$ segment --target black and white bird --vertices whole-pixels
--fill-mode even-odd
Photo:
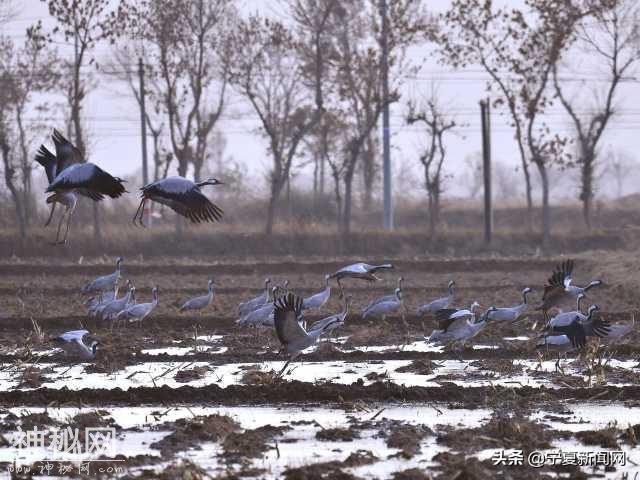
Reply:
[[[453,302],[454,298],[454,287],[456,284],[454,280],[451,280],[448,284],[448,289],[449,293],[447,296],[436,299],[418,308],[417,312],[419,316],[426,315],[433,315],[439,310],[448,308]]]
[[[129,306],[117,315],[116,320],[120,321],[137,322],[141,325],[143,320],[151,314],[151,313],[156,307],[158,303],[158,288],[154,287],[152,290],[152,301],[147,303],[140,303]]]
[[[572,284],[572,274],[574,265],[574,261],[570,259],[557,266],[556,267],[549,278],[543,292],[542,302],[538,305],[537,310],[542,310],[545,320],[548,320],[548,310],[552,307],[561,305],[567,301],[576,299],[581,294],[585,294],[592,288],[602,285],[602,281],[598,279],[592,281],[584,287],[580,287]]]
[[[209,306],[212,302],[214,297],[214,288],[216,284],[213,279],[209,279],[208,284],[208,293],[205,295],[196,297],[189,300],[184,303],[179,309],[180,312],[198,310],[202,310]]]
[[[246,315],[259,307],[269,303],[271,289],[270,291],[271,278],[267,278],[264,283],[264,292],[260,295],[245,302],[239,304],[238,309],[239,316],[242,317]]]
[[[325,275],[325,288],[321,291],[315,294],[308,297],[304,298],[303,303],[303,310],[312,309],[320,309],[326,304],[330,297],[331,292],[330,281],[330,275]]]
[[[95,358],[98,344],[100,343],[97,340],[88,338],[89,334],[89,330],[75,330],[73,331],[68,331],[53,339],[53,342],[63,350],[67,356],[79,358],[87,360]],[[85,342],[85,337],[90,340],[89,346]]]
[[[610,331],[610,326],[609,322],[600,318],[594,318],[594,313],[599,310],[598,305],[592,305],[589,309],[587,315],[577,312],[566,312],[558,315],[550,320],[545,330],[545,335],[566,335],[576,349],[582,348],[586,345],[587,337],[605,337]]]
[[[116,269],[113,273],[99,277],[82,287],[81,292],[85,294],[92,293],[100,293],[115,290],[115,286],[116,286],[121,277],[121,265],[123,261],[122,257],[118,257],[116,261]]]
[[[302,309],[303,299],[291,293],[287,294],[275,300],[274,305],[274,323],[277,336],[282,345],[281,351],[289,356],[289,358],[278,375],[282,375],[289,363],[299,356],[303,350],[316,344],[321,336],[325,333],[336,328],[340,322],[340,318],[336,318],[333,322],[327,322],[323,325],[317,328],[307,331],[302,327],[303,319]]]
[[[470,310],[457,310],[453,311],[445,309],[440,311],[436,315],[438,322],[438,328],[433,331],[427,339],[428,343],[434,343],[447,344],[460,342],[463,343],[473,338],[485,328],[487,324],[489,315],[495,310],[495,307],[491,307],[477,319],[475,311],[479,305],[475,301]]]
[[[66,207],[58,226],[55,244],[62,244],[66,243],[72,216],[77,204],[77,195],[81,195],[100,202],[106,196],[113,198],[118,198],[125,192],[124,181],[111,175],[92,163],[83,161],[82,153],[55,128],[52,137],[55,146],[56,154],[54,155],[42,144],[35,157],[36,162],[44,167],[49,184],[45,192],[53,194],[47,198],[47,204],[52,204],[50,215],[45,225],[50,225],[57,202]],[[67,220],[64,238],[60,240],[61,226],[66,215]]]
[[[222,209],[210,201],[201,191],[201,187],[209,185],[220,185],[224,183],[214,178],[199,182],[194,182],[180,176],[172,176],[150,183],[141,188],[141,201],[132,221],[144,227],[143,218],[146,201],[153,201],[167,206],[179,214],[187,218],[194,223],[221,221],[223,213]]]
[[[533,290],[531,288],[527,287],[522,290],[522,303],[512,307],[498,307],[489,314],[489,320],[503,322],[514,322],[520,319],[529,306],[527,299],[527,295]]]

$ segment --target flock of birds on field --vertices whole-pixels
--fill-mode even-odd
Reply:
[[[634,322],[614,325],[597,315],[598,305],[591,305],[585,314],[581,309],[581,302],[590,290],[601,285],[602,280],[594,280],[582,287],[573,284],[572,277],[574,262],[568,259],[556,267],[544,288],[541,303],[531,306],[527,297],[533,290],[528,287],[522,290],[522,303],[504,308],[492,306],[481,312],[479,303],[474,301],[469,308],[453,308],[456,282],[452,280],[448,285],[448,294],[420,306],[416,313],[421,317],[433,317],[438,327],[424,340],[430,343],[458,346],[463,345],[472,339],[490,324],[513,323],[522,320],[532,311],[542,311],[546,325],[537,338],[537,347],[558,350],[558,363],[562,351],[583,350],[590,337],[597,337],[606,343],[618,342],[633,330]],[[379,280],[377,273],[394,268],[392,264],[372,265],[364,263],[355,263],[326,276],[324,290],[304,298],[289,290],[288,283],[272,286],[269,277],[265,280],[263,293],[238,305],[238,319],[235,323],[240,327],[273,328],[282,346],[281,352],[290,357],[283,369],[306,349],[316,344],[322,336],[344,325],[350,309],[351,296],[346,294],[342,282],[348,278],[373,282]],[[111,322],[111,326],[136,322],[140,323],[151,314],[158,304],[158,288],[153,287],[151,302],[137,303],[135,286],[127,279],[124,296],[118,296],[122,259],[118,257],[114,273],[96,278],[82,288],[82,294],[93,294],[85,303],[91,316]],[[403,280],[401,276],[393,294],[383,296],[372,301],[360,312],[363,318],[384,318],[400,315],[404,323],[407,310],[403,301]],[[74,330],[55,338],[61,347],[69,354],[86,359],[95,358],[99,343],[85,330]],[[321,309],[331,297],[331,279],[336,279],[343,306],[343,310],[306,326],[305,311]],[[214,299],[216,282],[210,278],[207,293],[184,302],[179,308],[179,312],[201,311],[210,306]],[[576,301],[575,310],[561,311],[560,306]]]
[[[378,280],[376,273],[394,267],[390,264],[374,265],[355,263],[325,277],[325,289],[304,299],[290,291],[287,284],[270,287],[270,279],[265,280],[265,289],[262,295],[239,304],[237,325],[274,328],[285,352],[293,359],[305,349],[318,342],[320,337],[343,324],[349,311],[351,297],[345,295],[341,281],[349,278],[370,281]],[[538,340],[538,345],[560,349],[583,349],[589,337],[599,337],[605,340],[619,339],[632,330],[634,324],[614,325],[595,315],[599,307],[592,304],[584,314],[579,306],[589,290],[602,284],[601,280],[594,280],[582,288],[572,283],[573,261],[568,260],[556,268],[545,286],[541,303],[534,309],[543,311],[546,325]],[[51,224],[57,203],[66,208],[59,220],[55,244],[66,243],[72,218],[79,195],[95,201],[122,196],[125,192],[124,181],[111,175],[92,163],[84,161],[81,152],[56,129],[51,136],[55,147],[55,155],[42,144],[34,158],[45,170],[49,184],[46,191],[51,209],[46,225]],[[446,344],[468,342],[491,323],[515,322],[525,317],[531,309],[527,296],[532,290],[526,287],[522,292],[522,303],[509,307],[490,307],[481,313],[479,303],[473,302],[468,309],[453,308],[455,280],[448,283],[448,294],[423,305],[416,312],[421,316],[434,316],[438,326],[428,338],[429,342]],[[197,183],[180,176],[172,176],[145,185],[140,189],[141,200],[133,219],[134,224],[144,226],[143,218],[147,201],[165,205],[194,223],[219,221],[224,213],[200,191],[203,186],[223,184],[214,178]],[[153,287],[151,302],[137,303],[135,286],[129,281],[125,283],[123,296],[118,297],[122,258],[118,258],[113,274],[97,278],[82,289],[84,294],[96,294],[86,302],[90,315],[111,322],[111,326],[142,321],[150,315],[158,304],[158,289]],[[403,299],[402,276],[394,293],[374,300],[362,312],[362,318],[379,317],[401,314],[404,324],[406,310]],[[75,330],[56,338],[67,351],[88,358],[94,358],[98,344],[94,339],[87,345],[84,340],[90,333],[86,330]],[[332,278],[337,281],[343,303],[343,311],[316,322],[307,329],[304,311],[322,308],[330,298]],[[213,302],[215,283],[211,278],[208,283],[208,293],[184,302],[179,312],[203,310]],[[576,302],[575,310],[563,312],[558,308],[569,301]],[[66,224],[64,235],[60,237],[65,218]]]

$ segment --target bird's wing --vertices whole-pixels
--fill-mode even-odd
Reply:
[[[57,163],[57,159],[53,153],[48,150],[44,145],[41,145],[37,152],[35,156],[35,161],[44,167],[47,178],[49,183],[53,181],[56,175]]]
[[[394,268],[392,264],[383,264],[381,265],[366,265],[368,271],[372,273],[374,273],[378,271],[378,270],[387,269],[392,269]]]
[[[586,334],[584,328],[576,316],[576,319],[572,323],[565,327],[564,326],[562,332],[568,337],[574,347],[575,348],[579,349],[583,348],[586,344]]]
[[[64,333],[56,338],[65,342],[71,342],[81,340],[85,335],[89,334],[89,330],[79,330],[69,331]]]
[[[436,311],[435,315],[439,330],[446,331],[455,323],[463,319],[464,321],[465,315],[457,314],[462,311],[455,309],[441,309]]]
[[[591,336],[604,337],[608,335],[611,331],[611,326],[609,322],[599,317],[597,318],[593,318],[590,320],[584,320],[580,322],[584,330],[586,336]]]
[[[274,302],[274,320],[277,336],[282,344],[286,345],[299,339],[303,339],[308,336],[306,332],[299,322],[302,310],[302,298],[288,292],[285,296],[281,297]]]
[[[83,158],[81,152],[56,129],[54,129],[52,137],[55,146],[57,162],[57,166],[56,171],[58,175],[60,173],[65,169],[74,164],[83,163]]]
[[[197,188],[195,188],[183,193],[172,193],[168,199],[167,205],[177,213],[189,219],[194,223],[220,221],[223,214],[223,210],[213,203]]]
[[[125,191],[122,180],[114,177],[97,166],[90,163],[76,165],[60,173],[47,190],[52,191],[58,189],[69,190],[74,189],[78,189],[80,193],[86,194],[82,190],[89,190],[93,192],[94,199],[102,199],[104,195],[114,198],[120,197]]]
[[[544,288],[543,301],[550,299],[559,294],[564,292],[567,287],[571,284],[572,279],[571,277],[574,264],[573,260],[568,260],[556,266],[556,267],[549,278]]]

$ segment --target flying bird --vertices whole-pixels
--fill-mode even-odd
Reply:
[[[201,187],[209,185],[220,185],[224,183],[214,178],[199,182],[194,182],[180,176],[172,176],[150,183],[141,188],[141,201],[133,219],[133,223],[143,226],[144,207],[147,201],[153,201],[167,206],[179,214],[187,218],[194,223],[221,221],[223,213],[222,209],[210,201],[201,191]]]
[[[68,331],[53,339],[53,342],[63,349],[66,355],[72,357],[78,357],[82,359],[91,359],[95,358],[97,349],[99,342],[92,338],[88,346],[84,340],[89,334],[89,330],[75,330],[73,331]]]
[[[330,277],[332,278],[336,278],[342,297],[343,293],[343,288],[340,281],[345,278],[349,278],[360,279],[372,282],[380,280],[375,274],[379,271],[386,269],[393,269],[393,264],[372,265],[362,262],[349,265],[342,268],[333,273]]]
[[[44,193],[53,193],[47,199],[47,204],[52,204],[51,211],[45,226],[49,225],[53,217],[56,204],[59,203],[67,208],[60,219],[54,244],[62,244],[66,243],[72,216],[76,208],[78,195],[82,195],[96,201],[102,201],[106,195],[112,198],[119,198],[125,191],[122,179],[114,177],[91,162],[84,162],[81,152],[58,131],[54,129],[52,137],[55,146],[56,154],[51,153],[45,146],[41,145],[35,156],[35,160],[44,167],[49,184]],[[60,233],[65,215],[67,219],[64,237],[60,241]]]
[[[592,305],[589,309],[587,315],[577,312],[568,312],[558,315],[550,320],[545,330],[546,335],[554,335],[563,334],[567,336],[574,348],[581,349],[586,345],[587,337],[606,337],[611,330],[609,322],[600,318],[594,318],[593,315],[599,309],[597,305]]]
[[[303,323],[303,299],[291,293],[288,293],[274,301],[274,323],[277,336],[282,345],[281,351],[290,357],[278,375],[282,375],[291,361],[298,357],[302,351],[316,344],[321,335],[336,328],[343,321],[337,316],[332,322],[325,322],[322,326],[312,329],[307,332],[301,324]]]
[[[572,284],[572,274],[574,265],[574,261],[570,259],[557,266],[552,273],[545,285],[541,304],[537,307],[537,310],[542,310],[545,321],[549,318],[548,311],[551,307],[558,306],[569,300],[576,299],[580,293],[584,294],[592,288],[602,285],[602,280],[593,280],[583,288]]]

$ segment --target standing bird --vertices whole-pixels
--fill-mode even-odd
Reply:
[[[274,303],[270,302],[256,308],[256,309],[239,318],[236,322],[240,326],[252,325],[256,327],[261,326],[273,326],[273,317]],[[279,286],[275,286],[271,289],[273,301],[275,301],[278,292],[280,288]]]
[[[421,306],[417,311],[418,315],[434,314],[439,310],[448,308],[452,304],[454,297],[454,287],[456,284],[454,280],[451,280],[448,284],[449,295],[444,297],[439,298]]]
[[[209,279],[208,284],[208,294],[201,296],[196,297],[189,300],[184,303],[179,309],[180,312],[197,310],[201,310],[207,307],[212,303],[214,296],[214,289],[215,283],[213,279]]]
[[[372,265],[360,262],[342,268],[332,274],[330,278],[336,278],[342,297],[343,291],[341,283],[341,279],[348,278],[363,279],[371,282],[380,280],[381,279],[374,274],[383,269],[393,269],[393,264]]]
[[[302,318],[303,299],[291,293],[287,293],[286,295],[277,299],[274,303],[274,323],[277,336],[282,345],[282,352],[290,356],[278,375],[282,375],[291,361],[298,357],[302,351],[316,344],[321,335],[337,327],[342,322],[338,317],[332,322],[328,322],[324,325],[308,332],[302,327],[303,317]]]
[[[122,257],[118,257],[116,261],[116,270],[111,274],[99,277],[82,287],[81,292],[86,294],[96,292],[100,293],[115,289],[115,287],[121,277],[121,264],[123,260]]]
[[[331,292],[331,288],[329,283],[330,279],[330,275],[325,275],[325,289],[320,292],[303,299],[303,310],[310,309],[320,309],[326,304],[330,297]]]
[[[323,319],[317,321],[312,324],[307,333],[320,329],[325,333],[327,333],[344,324],[349,311],[350,306],[352,297],[348,295],[344,297],[343,310],[339,313],[329,316]]]
[[[238,307],[238,311],[240,318],[248,314],[259,307],[269,302],[270,296],[270,287],[271,279],[267,278],[264,283],[264,292],[259,296],[242,303]]]
[[[567,336],[574,348],[579,349],[585,347],[588,336],[599,337],[605,337],[610,331],[610,326],[609,322],[600,318],[593,318],[593,313],[599,310],[598,305],[593,305],[589,308],[587,316],[577,312],[568,312],[558,315],[550,320],[545,330],[546,335],[553,335],[563,334]]]
[[[135,288],[129,279],[126,284],[126,293],[123,297],[115,299],[105,304],[105,305],[98,309],[97,316],[102,320],[106,320],[110,321],[115,319],[119,313],[131,305],[134,297]]]
[[[402,290],[398,287],[392,297],[386,297],[368,306],[362,313],[362,317],[366,318],[370,316],[381,317],[383,321],[385,320],[387,315],[396,313],[402,309],[402,318],[404,323],[406,324],[403,299],[402,296]]]
[[[512,307],[502,307],[494,309],[489,315],[489,320],[493,321],[508,322],[514,322],[518,320],[527,309],[529,305],[527,300],[527,296],[532,290],[531,288],[527,287],[522,290],[522,303]]]
[[[95,201],[102,201],[106,195],[112,198],[119,198],[125,191],[122,179],[114,177],[91,162],[83,162],[82,153],[55,128],[52,137],[57,155],[54,155],[42,144],[35,157],[36,161],[44,167],[49,184],[44,193],[54,193],[47,198],[47,202],[52,204],[50,215],[45,225],[46,227],[51,222],[57,202],[63,205],[67,208],[61,217],[58,227],[55,244],[62,244],[66,243],[72,216],[76,207],[78,194],[85,196]],[[67,216],[66,230],[63,239],[60,240],[61,227],[65,216]]]
[[[575,299],[582,293],[584,294],[593,287],[600,286],[603,282],[600,280],[592,280],[589,284],[584,287],[579,287],[572,284],[572,273],[574,265],[574,260],[567,260],[555,268],[551,276],[545,285],[541,304],[537,308],[537,310],[542,310],[545,321],[548,321],[548,311],[551,307],[558,306],[567,301]]]
[[[133,219],[133,223],[143,226],[144,207],[147,201],[153,201],[168,206],[177,213],[187,218],[194,223],[220,221],[224,212],[209,200],[201,191],[201,187],[208,185],[220,185],[224,183],[214,178],[199,182],[194,182],[180,176],[172,176],[150,183],[141,188],[141,201]]]
[[[78,357],[82,359],[91,359],[95,358],[96,353],[99,342],[92,339],[89,345],[85,344],[84,339],[90,333],[86,330],[75,330],[66,332],[55,338],[53,340],[58,346],[64,350],[66,355],[72,357]]]
[[[129,321],[130,323],[139,321],[141,326],[143,320],[154,310],[158,303],[158,290],[156,286],[152,290],[152,301],[148,303],[143,303],[131,305],[122,311],[117,315],[116,320]]]

